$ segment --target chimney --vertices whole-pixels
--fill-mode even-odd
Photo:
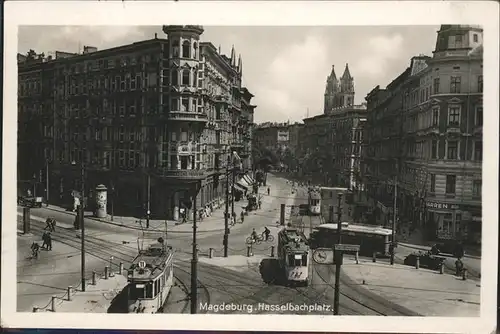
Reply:
[[[154,34],[154,39],[157,39],[157,33]]]

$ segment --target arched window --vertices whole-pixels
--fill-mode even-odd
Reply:
[[[195,41],[193,44],[193,57],[194,59],[198,59],[198,45]]]
[[[190,56],[190,48],[191,46],[189,41],[187,40],[186,39],[183,43],[182,48],[182,57],[185,58],[189,58]]]
[[[171,85],[178,85],[178,71],[177,69],[173,69],[171,73]]]
[[[188,69],[184,69],[182,73],[182,85],[185,85],[189,86],[190,84],[190,70]]]
[[[179,57],[179,40],[173,40],[172,43],[172,56],[175,57]]]

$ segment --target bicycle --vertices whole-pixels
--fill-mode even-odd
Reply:
[[[265,236],[261,234],[262,235],[258,235],[257,238],[254,239],[252,236],[248,237],[247,236],[246,242],[247,244],[251,244],[255,243],[256,244],[260,244],[263,242],[272,242],[274,241],[274,237],[271,235],[268,236],[267,241],[265,237]]]

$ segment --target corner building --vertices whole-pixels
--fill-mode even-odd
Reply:
[[[211,43],[199,41],[204,29],[200,26],[163,26],[167,39],[156,38],[101,51],[91,47],[85,47],[83,54],[56,53],[55,57],[30,54],[19,62],[19,120],[18,169],[19,181],[29,181],[39,185],[37,194],[44,197],[45,174],[49,176],[50,203],[68,204],[72,191],[80,187],[80,163],[84,162],[86,193],[90,193],[97,184],[105,184],[108,189],[108,213],[112,202],[115,215],[128,215],[145,216],[148,198],[152,217],[179,219],[180,208],[185,207],[189,210],[196,185],[200,188],[197,194],[198,207],[209,205],[218,206],[223,199],[226,181],[225,164],[228,155],[235,150],[243,159],[243,166],[250,168],[251,135],[254,107],[251,103],[252,94],[241,85],[242,60],[237,58],[233,47],[230,58],[219,53]]]
[[[375,220],[382,224],[388,224],[393,217],[394,181],[398,183],[397,193],[398,227],[410,227],[425,240],[460,240],[471,243],[481,243],[482,152],[483,92],[482,60],[482,29],[475,26],[443,25],[438,32],[436,46],[433,57],[419,56],[412,58],[411,65],[385,89],[375,88],[366,98],[368,105],[368,116],[363,164],[368,191],[374,206]]]

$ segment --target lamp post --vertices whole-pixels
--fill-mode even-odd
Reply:
[[[198,188],[199,184],[198,181],[195,185],[195,191],[193,201],[193,238],[192,249],[191,272],[191,303],[190,308],[191,314],[197,314],[197,265],[198,261],[197,252],[197,222],[196,220],[197,216],[196,212],[197,208],[197,200]]]
[[[84,214],[84,210],[85,200],[84,193],[85,187],[84,183],[85,179],[85,167],[83,161],[81,164],[81,190],[80,192],[81,196],[81,200],[79,208],[80,229],[81,231],[81,282],[82,290],[84,293],[86,288],[85,279],[85,235]],[[75,160],[71,164],[76,165]]]
[[[47,157],[46,162],[46,205],[48,208],[49,204],[49,160]]]
[[[223,243],[224,253],[224,257],[228,257],[228,242],[229,228],[228,224],[229,214],[228,209],[229,211],[229,174],[230,156],[227,157],[226,170],[226,195],[224,221],[225,230],[224,231]]]

